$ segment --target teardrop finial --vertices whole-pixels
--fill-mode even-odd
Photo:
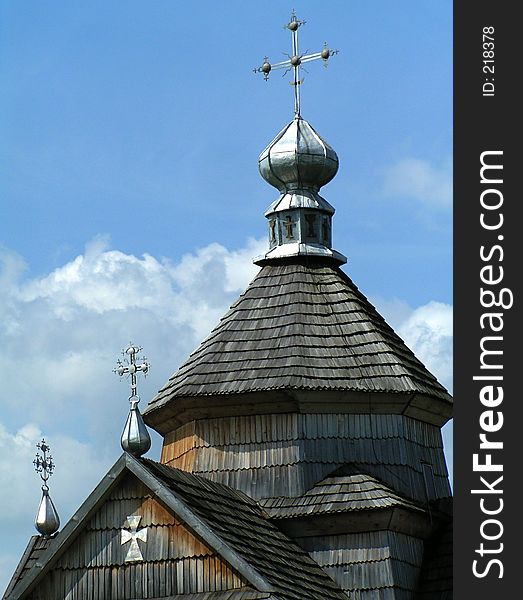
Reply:
[[[150,368],[150,366],[145,357],[140,357],[139,353],[143,348],[130,343],[128,347],[122,350],[124,361],[118,360],[117,367],[112,371],[122,377],[126,376],[131,378],[131,394],[129,398],[130,408],[121,438],[121,445],[123,450],[139,458],[151,448],[151,439],[138,407],[140,398],[137,392],[137,374],[141,373],[146,376]]]
[[[56,509],[49,494],[49,488],[47,483],[55,468],[52,457],[49,453],[50,448],[44,439],[36,446],[41,451],[37,453],[34,462],[35,470],[40,476],[43,482],[42,489],[42,497],[37,512],[35,520],[35,526],[38,532],[46,537],[52,536],[59,529],[60,523],[59,517]]]
[[[141,414],[137,406],[139,399],[138,397],[130,397],[129,400],[131,405],[121,438],[121,445],[123,450],[137,457],[139,457],[148,452],[151,446],[151,439]]]

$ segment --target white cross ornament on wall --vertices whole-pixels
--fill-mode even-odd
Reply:
[[[121,545],[131,542],[125,558],[125,562],[143,561],[143,556],[137,541],[139,540],[145,543],[147,542],[147,528],[144,528],[138,531],[138,526],[142,516],[127,516],[127,522],[129,526],[129,530],[126,529],[122,529],[121,534]]]

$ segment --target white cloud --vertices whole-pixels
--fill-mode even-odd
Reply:
[[[450,390],[452,389],[453,337],[453,310],[451,305],[439,302],[433,301],[414,309],[405,302],[397,299],[389,300],[374,296],[371,300],[385,318],[407,345],[421,361],[438,379],[445,386]]]
[[[419,358],[447,389],[452,389],[452,352],[453,318],[452,307],[448,304],[432,301],[427,304],[416,309],[412,313],[398,328],[398,333]]]
[[[120,348],[130,340],[143,345],[152,365],[149,377],[139,385],[145,401],[165,382],[172,372],[209,332],[258,270],[250,260],[265,250],[266,240],[248,240],[244,248],[231,251],[215,243],[184,256],[176,263],[146,254],[139,258],[110,248],[106,239],[99,238],[88,244],[83,254],[42,277],[24,278],[25,263],[15,252],[0,252],[0,363],[2,367],[2,415],[0,425],[0,474],[2,485],[10,493],[0,495],[0,527],[8,544],[0,550],[0,588],[4,587],[32,531],[32,524],[39,499],[39,481],[32,469],[36,441],[44,434],[51,444],[57,468],[51,483],[51,493],[64,523],[120,454],[119,440],[127,412],[128,387],[112,373]],[[410,346],[444,384],[450,373],[451,308],[446,305],[431,303],[414,310],[401,300],[379,300],[378,304]]]
[[[384,176],[384,192],[386,196],[411,200],[432,208],[449,208],[452,203],[452,170],[450,161],[440,166],[436,166],[425,160],[417,158],[405,158],[398,161],[386,170]]]
[[[110,249],[105,238],[97,238],[87,246],[84,253],[45,276],[24,279],[25,263],[17,254],[4,250],[0,254],[0,363],[2,367],[2,415],[0,425],[0,477],[3,490],[10,490],[0,496],[0,527],[7,542],[0,551],[0,589],[5,586],[33,530],[32,524],[39,500],[39,481],[32,467],[36,443],[43,433],[51,444],[57,468],[51,482],[51,494],[64,523],[85,498],[120,452],[119,440],[127,412],[128,382],[122,384],[112,372],[119,350],[130,340],[142,344],[152,364],[150,376],[140,386],[142,398],[149,399],[182,361],[214,327],[229,305],[259,269],[250,261],[266,247],[265,240],[248,240],[244,248],[232,252],[217,243],[184,256],[177,264],[145,254],[138,257]]]
[[[0,303],[3,332],[0,356],[4,370],[4,389],[6,406],[22,414],[25,409],[29,417],[47,427],[58,413],[63,420],[102,408],[107,402],[107,394],[117,394],[111,369],[119,348],[131,339],[140,343],[150,352],[162,347],[161,356],[151,356],[153,368],[150,379],[158,386],[164,381],[173,367],[211,330],[235,296],[254,275],[257,269],[249,259],[265,246],[265,242],[250,239],[245,248],[233,252],[215,243],[186,256],[176,265],[165,259],[159,260],[147,254],[138,257],[109,249],[106,240],[97,239],[86,247],[85,253],[43,277],[22,281],[23,261],[14,254],[3,253],[3,268],[0,273],[2,299]],[[39,402],[34,402],[35,392],[41,397]]]
[[[11,432],[0,422],[0,480],[2,484],[2,494],[0,498],[0,527],[4,541],[0,553],[0,592],[5,587],[13,571],[30,536],[35,533],[32,526],[41,496],[40,487],[42,483],[34,471],[32,462],[36,451],[35,445],[43,437],[39,427],[32,423],[28,423],[16,431]],[[80,442],[67,435],[58,434],[52,437],[52,454],[59,463],[49,482],[52,497],[56,505],[63,525],[85,498],[86,494],[97,484],[102,473],[108,468],[110,461],[97,455],[95,449],[88,444]]]
[[[396,299],[390,301],[379,298],[372,298],[373,303],[377,306],[379,311],[394,328],[407,345],[436,378],[452,393],[453,353],[452,337],[453,333],[453,317],[452,306],[442,303],[433,301],[415,309],[410,308],[407,303]],[[451,482],[453,473],[453,424],[451,420],[442,428],[443,440]]]

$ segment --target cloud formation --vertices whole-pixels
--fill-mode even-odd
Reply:
[[[417,356],[448,389],[452,391],[452,357],[453,317],[452,307],[448,304],[432,301],[427,304],[416,309],[409,316],[398,328],[398,333]]]
[[[441,166],[436,166],[425,160],[417,158],[405,158],[398,161],[385,171],[383,188],[386,196],[414,201],[430,208],[447,209],[451,207],[453,194],[452,179],[452,168],[450,160]]]
[[[39,481],[32,468],[36,442],[44,435],[51,445],[57,468],[51,482],[51,492],[63,523],[72,514],[120,453],[119,440],[127,412],[128,385],[119,381],[112,371],[120,350],[130,339],[144,346],[152,364],[150,376],[139,385],[144,402],[165,382],[172,372],[209,332],[258,269],[252,262],[252,257],[261,254],[266,241],[249,239],[244,248],[232,252],[216,243],[184,256],[177,264],[146,254],[138,258],[109,248],[107,240],[101,237],[88,244],[84,253],[42,277],[24,278],[25,262],[15,252],[0,251],[0,363],[2,367],[2,415],[0,419],[0,476],[3,488],[11,492],[0,496],[0,526],[8,543],[0,549],[0,588],[4,588],[33,530],[32,524],[39,499]]]
[[[39,499],[39,481],[32,468],[36,442],[44,435],[51,445],[57,468],[51,482],[51,493],[64,524],[120,453],[119,440],[127,412],[128,386],[111,373],[120,349],[130,340],[143,346],[152,364],[151,373],[138,389],[146,402],[214,326],[258,270],[250,260],[265,249],[266,241],[250,239],[243,248],[233,251],[214,243],[184,256],[176,263],[146,254],[139,257],[111,249],[106,238],[97,238],[86,246],[84,253],[42,277],[24,278],[26,266],[21,257],[10,251],[0,252],[0,362],[3,374],[0,426],[0,475],[2,486],[11,492],[0,496],[0,524],[6,544],[0,550],[0,589],[6,586],[33,528],[32,524]],[[446,386],[450,375],[451,323],[451,306],[433,302],[414,310],[403,301],[383,301],[379,306],[411,347]]]

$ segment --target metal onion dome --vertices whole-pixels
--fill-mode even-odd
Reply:
[[[339,265],[346,262],[346,257],[332,249],[332,217],[336,210],[319,194],[320,188],[330,182],[337,173],[339,164],[336,152],[313,128],[307,121],[297,115],[290,123],[286,125],[263,151],[259,158],[259,169],[262,176],[267,182],[279,190],[280,195],[265,212],[269,227],[269,251],[254,261],[261,265],[277,260],[301,256],[325,258]]]
[[[254,69],[255,73],[262,73],[266,81],[272,70],[281,69],[293,73],[294,107],[294,117],[262,152],[259,158],[259,170],[264,179],[279,190],[280,195],[265,212],[269,227],[269,251],[254,260],[256,264],[263,265],[271,262],[294,257],[313,257],[325,259],[338,265],[346,262],[346,257],[332,249],[332,216],[336,210],[318,193],[320,188],[332,180],[338,171],[339,161],[336,153],[301,115],[300,88],[303,81],[300,77],[300,70],[303,63],[321,60],[326,67],[328,59],[338,50],[331,50],[326,46],[319,52],[300,54],[298,42],[298,30],[306,22],[298,19],[293,10],[290,21],[284,26],[292,33],[292,53],[287,60],[272,64],[265,58],[261,66]]]

